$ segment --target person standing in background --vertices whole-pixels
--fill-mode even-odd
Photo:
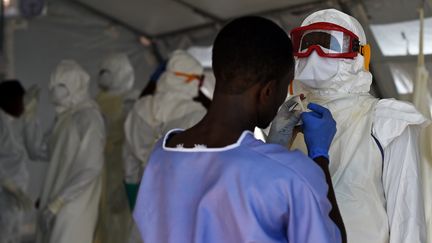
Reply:
[[[156,94],[145,96],[136,102],[132,110],[128,116],[124,127],[126,139],[124,150],[125,172],[126,174],[125,179],[127,184],[129,197],[131,204],[134,204],[140,181],[151,151],[157,140],[172,128],[189,128],[196,124],[206,113],[206,109],[199,103],[193,100],[198,95],[200,86],[203,81],[203,67],[198,61],[185,51],[179,50],[173,52],[167,64],[166,69],[157,82]]]
[[[132,91],[135,79],[134,70],[126,54],[118,53],[109,55],[102,60],[99,70],[98,84],[100,91],[96,98],[98,104],[105,121],[106,128],[107,140],[105,147],[105,162],[102,177],[102,188],[101,199],[99,205],[99,214],[97,226],[94,243],[126,243],[129,238],[131,227],[133,222],[132,215],[128,202],[126,190],[124,183],[124,165],[122,156],[122,152],[124,141],[124,123],[130,107],[128,107],[128,98]]]
[[[98,209],[102,183],[102,172],[104,161],[105,133],[104,122],[97,104],[89,97],[88,90],[90,77],[84,69],[74,61],[64,59],[56,68],[51,76],[49,88],[56,111],[56,121],[48,144],[49,156],[49,163],[40,202],[39,224],[36,243],[92,243],[94,236],[98,214]]]
[[[43,138],[39,124],[35,116],[38,101],[39,89],[35,86],[26,91],[18,80],[7,80],[0,83],[0,181],[0,243],[20,243],[22,239],[23,218],[26,212],[33,208],[33,203],[27,192],[29,184],[29,178],[28,163],[33,160],[46,160],[46,148],[43,142]]]

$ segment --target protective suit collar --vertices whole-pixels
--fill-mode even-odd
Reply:
[[[109,55],[103,59],[100,65],[98,83],[101,88],[106,91],[116,94],[122,94],[128,91],[132,88],[134,84],[135,78],[134,70],[127,55],[122,53],[116,53]]]

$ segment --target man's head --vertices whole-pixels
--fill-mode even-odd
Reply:
[[[368,92],[372,81],[372,77],[368,70],[370,51],[363,28],[355,18],[335,9],[328,9],[318,11],[308,16],[303,22],[301,27],[291,30],[291,37],[293,41],[294,54],[297,58],[295,80],[301,82],[306,90],[330,93],[357,93]]]
[[[203,66],[191,55],[187,52],[183,50],[175,50],[171,55],[167,63],[165,72],[162,74],[157,82],[156,92],[165,93],[171,93],[174,95],[188,99],[192,99],[198,95],[199,88],[202,82],[203,72]]]
[[[273,22],[267,19],[260,17],[244,17],[232,21],[225,26],[219,33],[214,43],[213,50],[212,64],[216,80],[215,99],[219,94],[256,96],[255,103],[250,105],[255,106],[255,110],[257,117],[257,126],[262,127],[266,127],[274,117],[279,107],[286,98],[289,82],[293,79],[294,63],[291,41],[283,29]],[[252,89],[257,90],[255,94],[248,92]]]
[[[57,66],[51,75],[49,86],[49,90],[51,95],[52,101],[55,106],[57,111],[61,112],[68,109],[73,108],[77,105],[89,99],[88,87],[89,85],[90,77],[86,71],[75,61],[71,60],[62,60]]]
[[[103,59],[100,65],[99,69],[99,73],[98,82],[99,86],[102,90],[115,92],[122,93],[128,91],[132,88],[134,84],[135,78],[134,70],[127,55],[123,53],[113,53],[115,54],[110,54]]]
[[[7,80],[0,83],[0,108],[7,113],[12,116],[18,118],[23,114],[24,110],[24,104],[23,100],[25,92],[25,90],[21,84],[18,80]]]

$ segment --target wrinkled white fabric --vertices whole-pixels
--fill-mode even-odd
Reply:
[[[348,237],[348,242],[396,243],[401,242],[425,242],[424,214],[419,173],[418,132],[427,121],[418,114],[413,106],[394,100],[379,100],[365,94],[345,96],[330,100],[317,98],[310,96],[309,101],[318,103],[330,109],[337,124],[337,133],[330,149],[330,169],[337,199],[344,221]],[[298,136],[295,141],[293,148],[300,148],[307,153],[302,136]],[[378,145],[372,136],[376,137],[383,149],[384,155],[384,162]]]
[[[424,197],[427,229],[427,242],[432,242],[432,126],[430,125],[421,131],[420,137],[421,141],[420,143],[422,160],[421,169],[422,173]],[[431,119],[431,109],[430,111],[431,97],[430,91],[428,88],[429,73],[424,65],[419,64],[417,68],[415,87],[412,100],[414,104],[419,110],[426,118]]]
[[[125,125],[125,140],[124,154],[126,181],[128,183],[138,183],[140,180],[149,155],[157,140],[162,137],[165,133],[174,128],[179,128],[186,129],[194,125],[203,118],[206,112],[205,108],[200,104],[192,100],[198,95],[199,84],[199,80],[194,80],[188,83],[184,81],[186,77],[176,76],[175,72],[199,75],[203,74],[203,68],[194,58],[184,51],[175,51],[172,55],[167,65],[167,69],[158,80],[156,94],[152,96],[144,97],[137,101],[127,118]]]
[[[107,56],[103,59],[100,65],[99,72],[99,76],[98,83],[101,88],[106,91],[109,91],[113,93],[120,94],[130,90],[134,86],[135,77],[134,70],[127,55],[123,53],[115,53]]]
[[[52,229],[45,232],[38,230],[37,243],[92,243],[98,212],[98,206],[101,190],[101,173],[104,161],[103,151],[105,143],[105,131],[102,117],[97,105],[88,97],[88,74],[74,62],[61,62],[54,72],[50,87],[62,84],[68,89],[69,95],[66,99],[67,106],[62,106],[62,112],[58,114],[52,134],[49,140],[49,146],[50,162],[42,191],[40,208],[44,209],[60,199],[64,203],[62,207],[58,209]]]
[[[31,161],[42,161],[47,160],[47,154],[45,141],[39,125],[38,121],[34,119],[30,120],[26,120],[22,118],[15,118],[9,115],[0,109],[0,182],[6,180],[13,184],[25,193],[27,190],[29,180],[28,165]]]
[[[296,79],[294,86],[295,93],[302,93],[306,94],[308,102],[315,102],[329,109],[337,123],[337,132],[330,149],[330,171],[336,195],[347,232],[348,242],[353,243],[367,242],[376,243],[426,242],[424,210],[420,172],[419,168],[420,158],[418,144],[419,130],[429,122],[411,104],[389,99],[379,100],[368,94],[372,78],[371,74],[363,69],[362,55],[352,60],[339,60],[339,71],[326,87],[311,87]],[[352,31],[360,37],[360,41],[365,41],[363,30],[355,19],[336,10],[321,10],[304,20],[304,24],[309,24],[317,22],[328,22],[340,25]],[[293,147],[307,151],[302,138],[298,136],[295,141]],[[383,154],[379,151],[382,146]]]
[[[22,217],[23,213],[21,209],[17,205],[15,197],[1,186],[0,187],[0,208],[2,209],[0,215],[0,243],[22,243],[22,232],[21,228],[22,224]]]
[[[22,134],[18,133],[20,129],[17,129],[17,124],[19,121],[6,113],[0,109],[0,139],[1,143],[0,152],[0,181],[9,181],[22,190],[25,191],[27,188],[29,180],[29,174],[27,166],[28,166],[29,160],[24,144],[22,143],[23,139]]]
[[[33,160],[42,160],[46,159],[46,153],[40,128],[36,120],[26,120],[22,118],[15,118],[0,109],[0,203],[0,242],[13,243],[20,243],[22,235],[22,221],[24,214],[24,209],[22,205],[31,203],[30,199],[27,193],[29,178],[28,164]]]

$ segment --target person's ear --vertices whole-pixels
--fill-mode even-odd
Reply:
[[[259,94],[259,102],[262,103],[267,103],[270,99],[274,97],[274,93],[276,88],[276,81],[274,80],[270,80],[272,81],[264,82],[262,83],[261,88]]]

